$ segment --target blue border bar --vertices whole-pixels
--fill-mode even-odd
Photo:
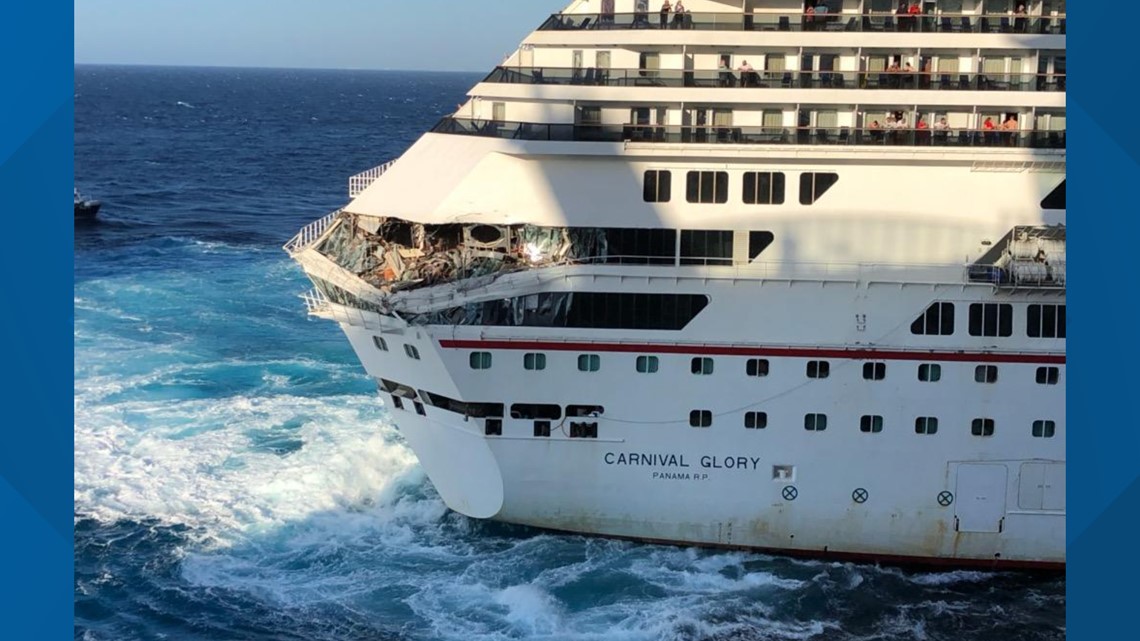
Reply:
[[[74,226],[65,209],[68,189],[73,181],[73,5],[58,0],[6,4],[0,58],[3,62],[0,139],[0,208],[3,212],[4,247],[0,254],[7,301],[0,316],[4,375],[0,446],[0,639],[61,639],[73,637],[73,330],[72,274]]]
[[[1069,303],[1068,370],[1068,467],[1067,494],[1074,499],[1068,505],[1068,635],[1075,640],[1138,638],[1134,618],[1138,591],[1133,581],[1140,575],[1140,556],[1133,547],[1140,519],[1140,426],[1132,403],[1137,400],[1134,370],[1140,327],[1135,309],[1138,288],[1134,281],[1140,241],[1140,128],[1130,114],[1132,77],[1114,63],[1135,53],[1135,35],[1111,35],[1112,20],[1094,2],[1072,2],[1068,8],[1076,17],[1068,34],[1070,75],[1067,124],[1074,137],[1068,153],[1069,197],[1074,203],[1066,215],[1074,229],[1068,248]]]
[[[73,227],[65,212],[67,188],[73,183],[72,140],[74,75],[73,4],[55,0],[36,3],[10,3],[5,14],[6,33],[0,42],[4,71],[3,125],[0,129],[0,196],[7,242],[0,260],[7,278],[7,305],[0,324],[5,346],[4,417],[0,461],[0,638],[55,639],[72,635],[73,583],[72,482],[73,384],[71,266]],[[1069,508],[1068,635],[1075,639],[1133,638],[1134,577],[1140,576],[1140,558],[1130,544],[1135,538],[1140,505],[1140,433],[1133,408],[1138,323],[1132,309],[1136,289],[1134,257],[1140,256],[1140,130],[1127,89],[1132,86],[1133,37],[1111,26],[1113,18],[1095,3],[1075,2],[1068,8],[1077,18],[1070,33],[1069,129],[1075,133],[1069,152],[1072,241],[1068,277],[1072,284],[1069,347],[1069,493],[1074,499]]]

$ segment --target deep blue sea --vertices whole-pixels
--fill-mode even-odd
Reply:
[[[76,68],[75,170],[77,187],[105,203],[98,221],[75,229],[75,638],[92,641],[171,640],[732,640],[1052,640],[1066,637],[1063,578],[961,571],[919,573],[878,567],[654,546],[553,534],[471,520],[447,511],[388,418],[388,412],[334,324],[307,318],[298,295],[310,287],[280,248],[301,226],[345,204],[348,176],[397,156],[442,115],[452,111],[479,77],[471,74],[104,67]]]

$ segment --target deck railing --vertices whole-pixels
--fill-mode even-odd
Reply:
[[[322,236],[327,229],[336,219],[340,212],[339,210],[309,224],[303,228],[288,242],[284,246],[284,250],[291,255],[297,254],[305,249]]]
[[[395,163],[395,159],[373,168],[360,173],[349,178],[349,198],[355,198],[380,177]]]
[[[936,129],[935,123],[926,123],[926,127],[890,128],[883,122],[880,127],[770,127],[688,126],[633,124],[596,125],[574,124],[553,124],[479,120],[465,118],[445,117],[431,130],[436,133],[478,136],[530,141],[622,142],[705,144],[808,145],[929,147],[959,147],[1065,149],[1065,130],[1050,131],[983,129]]]
[[[1066,91],[1066,78],[1065,74],[924,72],[916,71],[835,71],[831,70],[807,71],[730,70],[624,69],[543,67],[498,67],[481,82],[507,84],[563,85],[623,87],[763,88],[786,89],[822,88],[831,89],[961,90],[992,91]]]
[[[987,33],[1006,34],[1066,35],[1066,15],[966,14],[949,13],[912,15],[889,13],[875,13],[865,14],[840,12],[807,15],[801,12],[776,13],[708,12],[663,15],[655,11],[641,13],[590,13],[554,14],[539,27],[539,31],[605,30],[610,29],[670,29],[716,31],[855,32]]]

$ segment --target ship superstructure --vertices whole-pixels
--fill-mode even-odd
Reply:
[[[682,14],[634,0],[579,0],[547,19],[448,116],[397,159],[350,179],[351,203],[304,229],[285,247],[315,283],[306,299],[310,313],[339,323],[445,503],[466,515],[579,533],[853,558],[992,566],[1060,567],[1065,561],[1065,7],[1061,1],[945,0],[902,5],[874,0],[689,0]]]

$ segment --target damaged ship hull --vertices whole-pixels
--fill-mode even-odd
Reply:
[[[988,567],[1062,568],[1065,562],[1066,288],[1064,93],[1045,90],[1063,64],[1064,34],[939,33],[940,47],[966,51],[1016,54],[1036,47],[1042,82],[1020,91],[958,90],[949,109],[942,97],[908,116],[942,115],[963,132],[879,130],[874,110],[948,92],[912,90],[900,97],[861,67],[876,56],[853,55],[842,31],[765,30],[763,42],[723,14],[724,4],[693,0],[695,30],[623,32],[621,14],[604,30],[566,28],[589,8],[578,2],[529,37],[507,64],[472,89],[471,99],[398,158],[350,179],[351,203],[302,230],[285,248],[314,283],[305,300],[310,314],[337,322],[445,504],[464,515],[563,531],[656,541],[864,559]],[[806,82],[767,90],[724,82],[716,51],[750,48],[776,61],[800,38],[810,39],[812,65],[862,69],[859,82],[825,88],[806,70]],[[975,136],[989,110],[1021,104],[1001,132]],[[606,49],[606,68],[581,76],[581,49]],[[606,75],[621,59],[635,70],[615,85]],[[1013,129],[1021,113],[1041,132]],[[565,75],[537,68],[564,58]],[[937,68],[959,67],[960,59],[944,56]],[[719,83],[701,85],[703,64]],[[859,38],[894,38],[894,34],[860,33]]]

